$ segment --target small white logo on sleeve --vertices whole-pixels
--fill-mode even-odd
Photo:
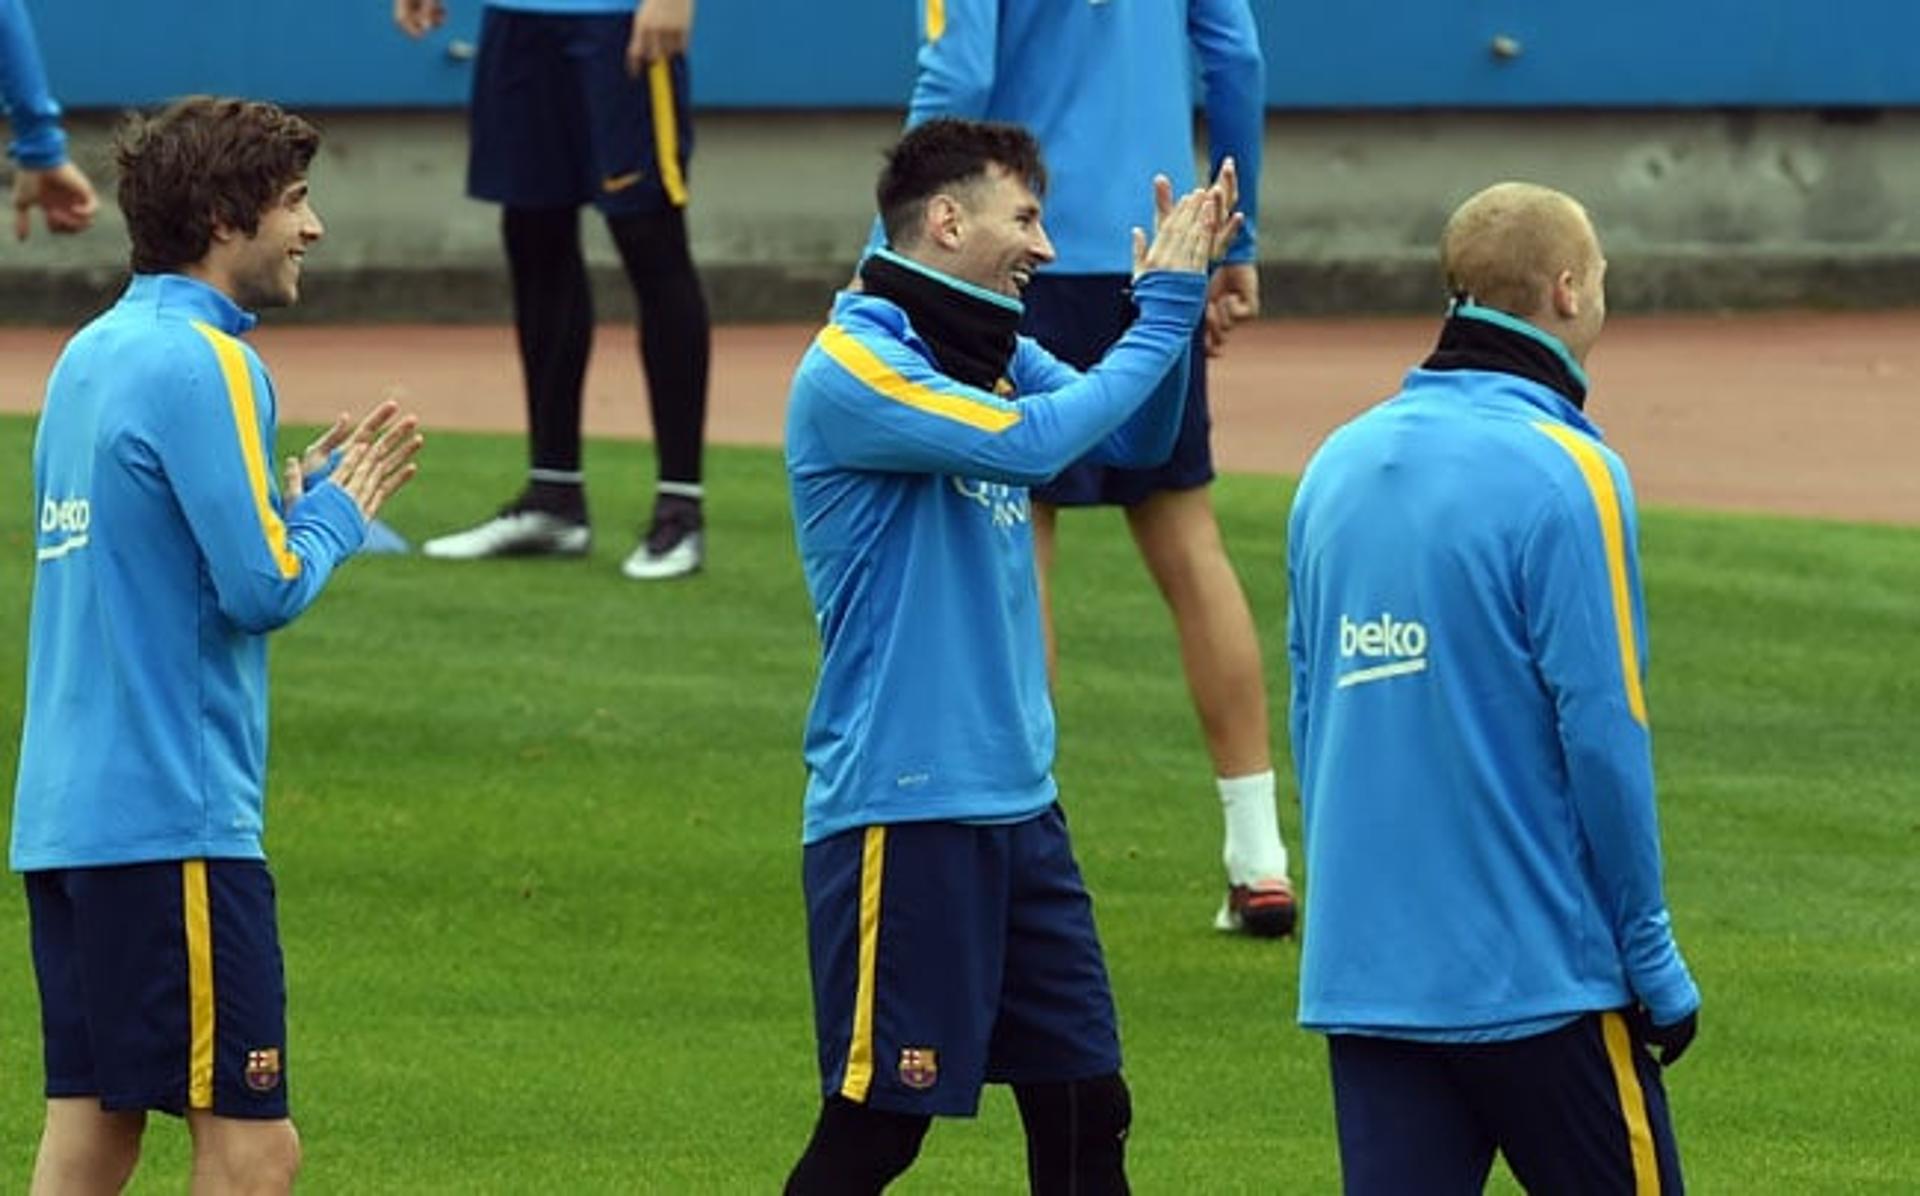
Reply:
[[[1413,620],[1398,620],[1384,610],[1376,619],[1357,622],[1343,613],[1340,618],[1340,641],[1341,671],[1335,687],[1340,688],[1423,672],[1427,667],[1428,632],[1423,623]]]
[[[60,501],[48,496],[43,502],[40,518],[40,531],[43,537],[62,537],[42,544],[37,551],[37,559],[43,561],[57,560],[76,550],[86,547],[89,541],[90,519],[90,502],[84,498],[68,498]]]

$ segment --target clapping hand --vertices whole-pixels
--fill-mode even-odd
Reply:
[[[1143,229],[1133,229],[1134,278],[1153,270],[1204,273],[1232,242],[1244,222],[1243,214],[1233,209],[1238,199],[1237,174],[1229,158],[1211,186],[1195,189],[1176,200],[1169,179],[1157,175],[1153,181],[1155,205],[1154,235],[1150,243]]]
[[[418,467],[414,459],[423,444],[415,414],[400,415],[398,401],[389,398],[374,406],[350,432],[348,415],[343,414],[300,456],[287,458],[283,472],[285,503],[290,511],[305,494],[307,475],[322,470],[335,451],[345,446],[328,480],[347,493],[367,520],[373,520],[384,503],[416,475]]]

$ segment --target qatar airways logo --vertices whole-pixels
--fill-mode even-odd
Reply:
[[[86,498],[78,497],[58,500],[47,496],[42,505],[39,528],[43,537],[62,537],[58,541],[44,544],[38,549],[37,559],[42,561],[57,560],[76,550],[86,547],[88,543],[91,518],[90,503]]]
[[[1427,654],[1429,638],[1425,625],[1419,621],[1396,619],[1391,613],[1382,611],[1377,618],[1358,622],[1342,613],[1339,627],[1341,668],[1336,687],[1341,688],[1424,672],[1428,666]]]
[[[977,504],[988,512],[994,527],[1003,529],[1030,522],[1030,502],[1026,489],[1006,484],[953,477],[951,481],[954,488],[961,496]]]

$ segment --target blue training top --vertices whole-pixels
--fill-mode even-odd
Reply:
[[[1648,720],[1642,689],[1645,635],[1634,504],[1625,467],[1578,408],[1548,386],[1500,371],[1414,369],[1400,393],[1336,431],[1310,460],[1289,523],[1291,736],[1303,801],[1308,882],[1299,1021],[1314,1030],[1462,1041],[1521,1036],[1565,1017],[1642,1001],[1661,1025],[1684,1017],[1701,999],[1672,935],[1663,889]],[[1565,354],[1557,339],[1503,315],[1466,307],[1457,314],[1519,329]]]
[[[329,481],[313,485],[288,517],[274,484],[275,398],[270,378],[253,350],[237,338],[256,321],[213,287],[180,275],[136,275],[118,302],[72,337],[53,369],[34,448],[36,555],[24,726],[13,816],[11,864],[18,871],[207,857],[260,858],[267,731],[266,633],[292,619],[314,601],[334,568],[361,545],[365,523],[354,500]]]
[[[1130,227],[1151,228],[1153,209],[1149,181],[1156,172],[1168,175],[1178,194],[1194,186],[1193,98],[1190,80],[1190,57],[1198,53],[1213,171],[1228,154],[1237,160],[1246,225],[1225,260],[1248,263],[1256,258],[1255,230],[1264,128],[1264,65],[1248,0],[1043,0],[943,0],[922,5],[919,65],[907,126],[940,116],[1006,121],[1026,126],[1038,139],[1050,174],[1044,220],[1059,257],[1047,270],[1062,274],[1128,274],[1131,270]]]
[[[822,663],[804,737],[808,780],[802,837],[810,843],[855,826],[929,820],[995,821],[1037,814],[1055,799],[1053,728],[1026,491],[1091,451],[1118,465],[1154,465],[1170,453],[1185,402],[1187,347],[1204,302],[1206,278],[1199,273],[1151,273],[1135,285],[1141,315],[1098,366],[1082,375],[1027,338],[1019,338],[1002,396],[946,378],[899,306],[874,296],[844,292],[795,374],[789,401],[785,447],[799,550],[822,642]]]
[[[19,166],[30,169],[50,169],[67,161],[66,136],[60,125],[61,109],[50,93],[29,16],[22,0],[0,0],[0,105],[4,106],[13,133],[7,151]]]

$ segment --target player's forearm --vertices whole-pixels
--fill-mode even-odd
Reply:
[[[1673,938],[1665,898],[1652,766],[1644,730],[1619,703],[1600,702],[1592,713],[1563,707],[1563,744],[1575,814],[1591,859],[1591,870],[1611,918],[1631,987],[1662,1024],[1680,1018],[1698,1002],[1698,995]],[[1609,720],[1614,724],[1609,730],[1596,725]]]
[[[58,122],[62,111],[50,94],[28,16],[20,0],[0,0],[0,101],[4,104],[13,135],[8,152],[22,168],[38,170],[49,169],[67,161],[66,137]]]
[[[1052,478],[1126,423],[1156,392],[1188,347],[1205,300],[1206,278],[1202,274],[1159,271],[1142,276],[1133,286],[1140,313],[1124,335],[1092,370],[1059,390],[1023,399],[1022,409],[1030,413],[1015,432],[986,447],[993,456],[982,464],[994,470],[1000,480],[1032,485]],[[1178,406],[1171,413],[1177,425]]]
[[[195,530],[206,558],[222,613],[240,629],[256,634],[275,630],[296,618],[318,598],[335,568],[362,546],[366,523],[350,496],[329,481],[310,489],[284,523],[284,542],[276,544],[270,531],[263,536],[259,518],[243,511],[237,518],[206,520]]]
[[[1190,383],[1191,353],[1178,354],[1144,403],[1118,429],[1103,440],[1092,456],[1100,462],[1124,468],[1150,468],[1164,463],[1172,453],[1181,427]]]
[[[1208,155],[1215,175],[1225,157],[1234,157],[1241,179],[1239,207],[1246,220],[1224,260],[1247,263],[1257,259],[1257,229],[1264,136],[1265,102],[1265,68],[1253,20],[1244,0],[1218,0],[1195,11],[1191,31],[1199,54],[1208,136]]]

